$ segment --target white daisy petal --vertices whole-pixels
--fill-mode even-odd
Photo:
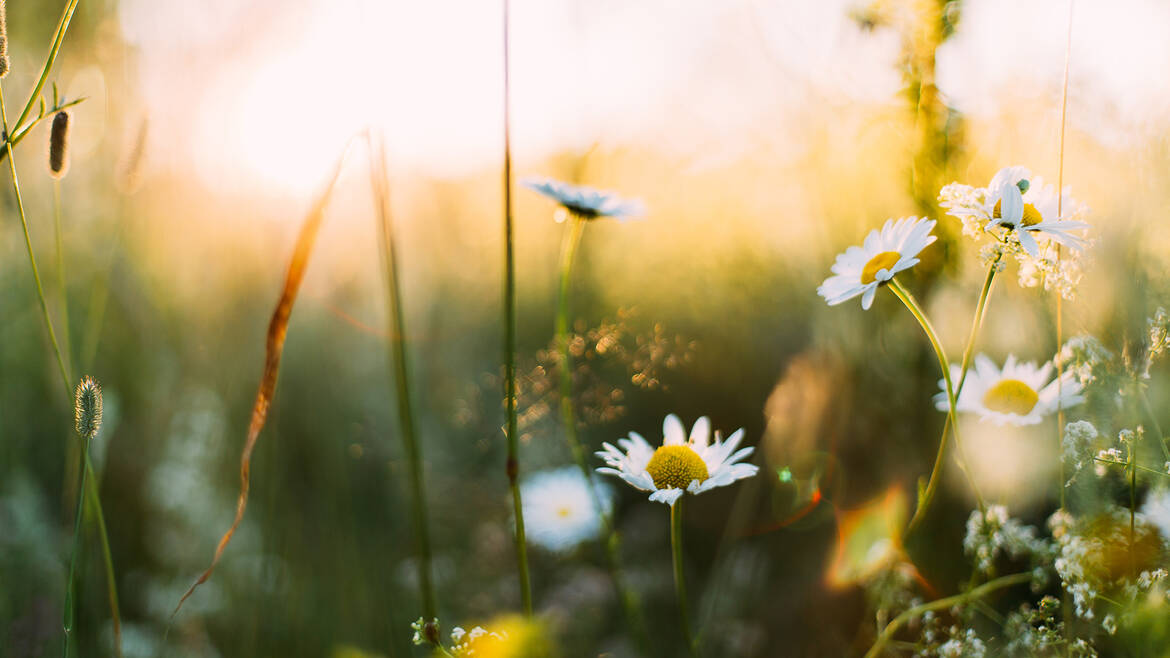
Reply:
[[[680,445],[686,442],[686,429],[678,415],[670,414],[665,418],[663,426],[664,445]]]

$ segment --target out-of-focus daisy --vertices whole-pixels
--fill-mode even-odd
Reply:
[[[987,187],[977,187],[956,183],[947,184],[939,193],[939,204],[963,223],[963,233],[977,239],[988,235],[994,240],[983,248],[982,258],[1003,268],[1002,258],[1007,254],[1019,262],[1019,284],[1024,287],[1034,287],[1043,282],[1045,289],[1057,291],[1070,298],[1080,277],[1080,258],[1087,243],[1084,232],[1091,227],[1081,219],[1087,214],[1087,207],[1070,196],[1067,186],[1062,194],[1023,166],[1005,167],[997,172]],[[1058,244],[1068,246],[1070,250],[1058,258],[1053,246]]]
[[[1151,489],[1141,510],[1142,515],[1161,532],[1165,541],[1170,543],[1170,489],[1161,488],[1157,489]]]
[[[590,220],[602,217],[613,217],[621,221],[642,216],[646,212],[644,204],[639,200],[623,199],[614,193],[546,178],[540,179],[528,178],[521,181],[522,185],[551,199],[560,205],[566,211],[583,219]],[[564,221],[565,216],[558,213],[557,222]]]
[[[930,233],[937,222],[923,218],[908,217],[897,220],[889,219],[880,230],[871,230],[861,246],[852,246],[838,256],[831,270],[834,274],[825,280],[816,292],[830,305],[837,305],[861,294],[863,310],[870,308],[878,288],[889,281],[898,273],[914,266],[919,262],[918,254],[938,238]]]
[[[696,421],[688,437],[684,425],[677,415],[666,416],[663,427],[663,445],[656,449],[639,434],[631,432],[628,439],[618,439],[618,448],[607,442],[597,454],[608,466],[596,469],[600,473],[618,476],[637,489],[651,492],[649,499],[672,506],[685,492],[696,495],[756,474],[759,468],[751,464],[736,463],[753,453],[754,448],[748,447],[736,450],[745,433],[741,428],[723,441],[719,432],[715,432],[714,441],[710,441],[711,429],[709,418],[703,416]]]
[[[1052,362],[1039,366],[1033,362],[1018,363],[1014,356],[1008,356],[1001,371],[988,356],[980,354],[974,359],[974,368],[969,371],[956,405],[958,411],[976,413],[983,419],[1002,425],[1024,426],[1037,424],[1060,408],[1069,408],[1082,402],[1081,387],[1072,372],[1066,371],[1060,381],[1052,378]],[[944,412],[949,408],[944,383],[941,379],[939,385],[945,391],[935,396],[936,407]],[[957,382],[961,375],[960,365],[951,364],[952,379]]]
[[[601,520],[589,490],[589,484],[577,466],[567,466],[562,468],[536,473],[526,479],[522,486],[523,512],[528,540],[551,551],[562,551],[570,549],[583,542],[597,537],[601,529]],[[603,513],[608,514],[612,506],[612,491],[610,487],[595,482]]]

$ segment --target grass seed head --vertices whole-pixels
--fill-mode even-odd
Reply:
[[[6,17],[6,0],[0,0],[0,78],[4,77],[8,74],[10,66],[8,51],[7,26]]]
[[[60,111],[53,117],[50,134],[49,147],[49,170],[52,177],[58,179],[64,178],[69,166],[69,138],[70,116],[67,111]]]
[[[92,440],[97,434],[101,428],[103,404],[101,388],[97,381],[86,375],[78,384],[75,397],[75,415],[76,431],[83,440]]]

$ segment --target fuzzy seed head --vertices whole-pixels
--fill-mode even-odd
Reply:
[[[0,78],[5,77],[9,71],[9,63],[6,14],[6,0],[0,0]]]
[[[51,127],[49,145],[49,168],[50,174],[53,178],[60,179],[66,174],[69,166],[69,138],[70,116],[67,111],[60,111],[54,115]]]
[[[75,415],[76,431],[83,440],[91,440],[95,438],[101,427],[103,405],[101,387],[92,377],[86,376],[78,384],[75,397]]]

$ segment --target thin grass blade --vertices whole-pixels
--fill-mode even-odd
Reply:
[[[212,562],[183,595],[172,614],[173,619],[197,587],[209,579],[243,519],[249,494],[251,457],[261,431],[264,427],[277,382],[281,357],[293,306],[296,300],[327,206],[340,174],[348,145],[301,226],[278,301],[267,330],[265,362],[241,457],[241,487],[233,523],[218,543]]]

